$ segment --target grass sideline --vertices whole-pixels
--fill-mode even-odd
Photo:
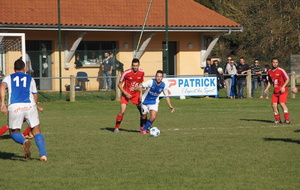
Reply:
[[[165,100],[161,100],[158,117],[154,124],[161,129],[161,135],[157,137],[149,137],[138,133],[138,111],[130,104],[121,126],[123,130],[118,135],[112,132],[116,115],[119,110],[119,102],[113,101],[86,101],[74,102],[56,101],[39,104],[47,110],[40,114],[42,130],[46,140],[49,161],[45,163],[38,161],[38,151],[33,140],[32,152],[32,160],[24,160],[22,152],[22,147],[14,142],[7,134],[0,138],[0,158],[1,168],[0,187],[4,189],[127,189],[262,189],[300,189],[300,164],[299,160],[300,154],[299,148],[300,144],[300,98],[289,99],[288,104],[292,121],[290,125],[275,125],[270,123],[273,119],[270,100],[256,98],[250,99],[229,100],[224,98],[189,98],[185,100],[171,99],[176,111],[172,114],[167,107]],[[2,115],[2,123],[7,119]]]

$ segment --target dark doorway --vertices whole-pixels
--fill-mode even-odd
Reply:
[[[176,57],[178,52],[177,49],[177,42],[169,41],[168,46],[168,51],[169,59],[167,64],[166,56],[167,51],[164,51],[163,52],[163,71],[168,75],[176,75],[177,73],[177,61]],[[166,49],[166,42],[162,42],[164,43],[162,45],[164,50]]]
[[[53,51],[52,50],[52,43],[51,41],[31,40],[26,40],[26,51],[30,58],[33,71],[34,72],[30,74],[33,76],[39,79],[36,79],[37,86],[39,90],[52,90],[52,79],[48,77],[52,77],[52,63],[51,56]]]

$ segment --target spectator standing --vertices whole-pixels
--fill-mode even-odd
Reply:
[[[104,91],[107,90],[111,90],[112,86],[112,80],[111,75],[112,77],[113,63],[113,58],[112,60],[108,52],[105,52],[104,55],[105,59],[102,62],[104,68],[103,75],[103,88],[100,90]]]
[[[269,79],[268,84],[264,92],[267,93],[269,88],[272,83],[274,88],[272,96],[272,108],[274,113],[274,117],[275,119],[274,124],[278,124],[281,123],[280,113],[279,112],[278,108],[278,104],[280,105],[283,111],[285,120],[284,123],[286,124],[290,124],[290,121],[288,109],[286,105],[287,101],[288,93],[288,89],[287,84],[288,84],[290,80],[288,75],[285,70],[279,67],[279,61],[277,58],[273,58],[272,61],[272,68],[268,72]]]
[[[218,68],[220,67],[219,62],[218,60],[214,60],[212,65],[211,66],[211,74],[213,74],[217,75],[218,73]]]
[[[29,55],[26,53],[25,56],[25,68],[26,74],[30,75],[31,77],[34,71],[32,68],[31,60]],[[22,59],[22,57],[19,58]]]
[[[254,93],[256,90],[257,89],[259,80],[262,73],[262,70],[258,59],[256,59],[255,58],[254,63],[251,67],[251,75],[252,73],[251,80],[252,84],[251,95],[252,99],[254,97]]]
[[[264,91],[266,88],[268,81],[268,72],[270,68],[269,65],[265,65],[260,78],[261,90],[260,97],[261,99],[265,97],[263,97],[264,95]],[[266,94],[266,99],[269,99],[269,90]]]
[[[223,69],[220,67],[219,62],[218,60],[214,60],[212,65],[211,68],[211,74],[215,75],[217,78],[217,91],[219,92],[220,89],[224,88],[224,82]],[[218,96],[215,97],[218,98]]]
[[[204,73],[211,74],[211,60],[212,59],[208,58],[206,60],[206,67],[204,69]]]
[[[232,58],[229,62],[229,64],[227,64],[225,72],[226,75],[230,75],[225,77],[224,76],[226,89],[227,97],[228,99],[232,99],[233,97],[231,93],[232,89],[232,81],[235,80],[234,76],[235,76],[237,72],[234,60]]]
[[[238,92],[237,97],[239,99],[244,98],[243,93],[244,89],[246,85],[246,76],[247,72],[250,72],[251,70],[248,64],[246,64],[244,59],[242,56],[240,59],[240,62],[238,66],[237,67],[237,79],[236,84]]]
[[[229,65],[231,60],[233,59],[230,55],[227,59],[227,61],[224,66],[223,70],[225,71],[225,75],[226,73],[226,69],[227,65]],[[225,76],[225,78],[226,78],[226,77]]]
[[[224,88],[224,73],[222,68],[220,66],[217,70],[218,73],[217,74],[218,88],[218,93],[219,91],[219,90]]]

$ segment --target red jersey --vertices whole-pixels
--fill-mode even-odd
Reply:
[[[134,91],[131,91],[130,89],[131,87],[135,87],[137,86],[144,81],[144,71],[140,69],[135,73],[134,73],[132,69],[127,69],[129,70],[124,71],[120,79],[120,82],[124,82],[124,84],[123,89],[127,92],[131,94],[134,94],[139,92],[138,90]]]
[[[278,67],[274,70],[270,69],[268,72],[269,78],[269,82],[271,82],[273,84],[274,88],[274,92],[275,94],[279,94],[280,93],[280,89],[281,89],[285,82],[285,81],[289,79],[289,77],[285,70],[279,67]]]

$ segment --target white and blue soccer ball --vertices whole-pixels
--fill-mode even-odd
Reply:
[[[160,135],[160,131],[159,128],[155,127],[154,127],[150,128],[150,129],[149,133],[151,137],[155,137]]]

